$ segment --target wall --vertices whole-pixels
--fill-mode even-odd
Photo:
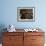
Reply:
[[[45,22],[46,18],[46,4],[45,6],[46,2],[45,0],[1,0],[1,11],[0,20],[0,24],[2,24],[6,26],[10,24],[12,24],[17,28],[30,28],[28,27],[32,28],[31,27],[35,28],[40,26],[41,27],[46,28],[46,20]],[[18,22],[17,19],[17,7],[35,7],[35,22]]]

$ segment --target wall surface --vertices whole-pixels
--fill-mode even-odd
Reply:
[[[0,0],[0,31],[2,31],[2,29],[6,27],[10,24],[13,24],[15,27],[16,28],[22,29],[27,28],[36,28],[40,27],[40,28],[44,29],[45,33],[46,31],[46,0]],[[17,8],[19,7],[35,7],[35,22],[18,22],[17,19]]]

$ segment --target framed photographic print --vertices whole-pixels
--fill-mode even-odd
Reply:
[[[18,7],[17,10],[17,19],[18,21],[27,22],[31,22],[35,21],[35,8],[33,7]]]

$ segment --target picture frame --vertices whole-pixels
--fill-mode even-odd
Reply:
[[[35,7],[18,7],[17,10],[17,21],[24,22],[34,22],[35,20]]]

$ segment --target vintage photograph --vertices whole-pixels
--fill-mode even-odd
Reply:
[[[28,21],[26,22],[30,21],[28,22],[35,21],[35,11],[34,7],[18,7],[17,10],[17,20],[20,21]]]

